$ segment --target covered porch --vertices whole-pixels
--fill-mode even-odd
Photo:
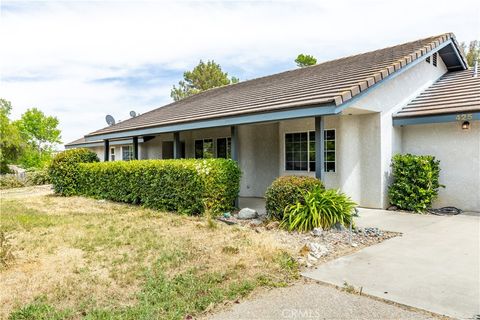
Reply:
[[[287,175],[301,175],[314,176],[322,180],[327,188],[341,189],[362,206],[378,208],[382,206],[381,180],[380,145],[380,113],[367,113],[352,115],[336,114],[253,123],[169,132],[127,138],[128,144],[116,151],[116,160],[127,160],[118,155],[125,146],[132,150],[131,159],[169,159],[192,158],[231,158],[238,162],[242,172],[240,198],[263,198],[268,187],[277,177]],[[118,139],[105,139],[102,151],[104,161],[112,161],[112,145],[118,144]]]

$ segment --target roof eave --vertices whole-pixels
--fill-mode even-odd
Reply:
[[[224,117],[215,119],[211,119],[167,125],[128,130],[95,135],[89,135],[85,136],[86,142],[102,140],[123,138],[137,136],[154,135],[158,134],[201,129],[216,127],[221,127],[239,125],[270,122],[290,119],[337,114],[339,112],[334,102],[328,104],[312,105],[299,108],[292,108],[285,110],[270,112],[257,113],[238,116]]]

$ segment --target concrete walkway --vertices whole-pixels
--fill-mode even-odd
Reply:
[[[363,286],[363,292],[375,296],[440,314],[463,319],[471,319],[480,313],[480,217],[473,215],[445,216],[421,215],[362,209],[356,222],[359,227],[373,226],[386,230],[403,232],[403,236],[394,238],[377,245],[371,246],[351,255],[342,257],[322,265],[315,270],[304,273],[306,277],[336,285],[342,286],[345,281],[358,288]]]
[[[248,301],[235,305],[229,310],[216,314],[209,318],[214,320],[237,319],[259,319],[263,320],[276,319],[336,319],[375,320],[379,319],[386,320],[390,319],[400,320],[435,319],[425,314],[411,311],[363,296],[347,293],[325,285],[312,283],[310,284],[298,284],[291,287],[271,290]]]

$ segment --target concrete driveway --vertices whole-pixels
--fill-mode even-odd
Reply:
[[[362,209],[356,222],[359,227],[373,226],[386,230],[402,232],[403,235],[364,249],[351,255],[342,257],[322,265],[315,270],[304,274],[306,277],[340,286],[346,281],[356,287],[363,287],[363,292],[375,296],[440,314],[463,319],[471,319],[480,313],[480,217],[475,215],[441,216],[408,214],[376,210]]]

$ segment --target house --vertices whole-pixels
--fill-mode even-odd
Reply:
[[[447,186],[441,192],[435,206],[456,206],[465,210],[480,211],[480,81],[474,70],[469,69],[453,34],[449,33],[369,52],[206,91],[88,134],[82,138],[67,144],[66,148],[86,147],[95,151],[104,161],[139,159],[230,157],[239,162],[242,172],[240,197],[263,197],[266,189],[275,178],[282,175],[310,175],[322,179],[328,188],[337,188],[351,196],[361,207],[384,208],[389,206],[387,191],[391,178],[391,156],[397,153],[430,154],[441,160],[441,183]]]

